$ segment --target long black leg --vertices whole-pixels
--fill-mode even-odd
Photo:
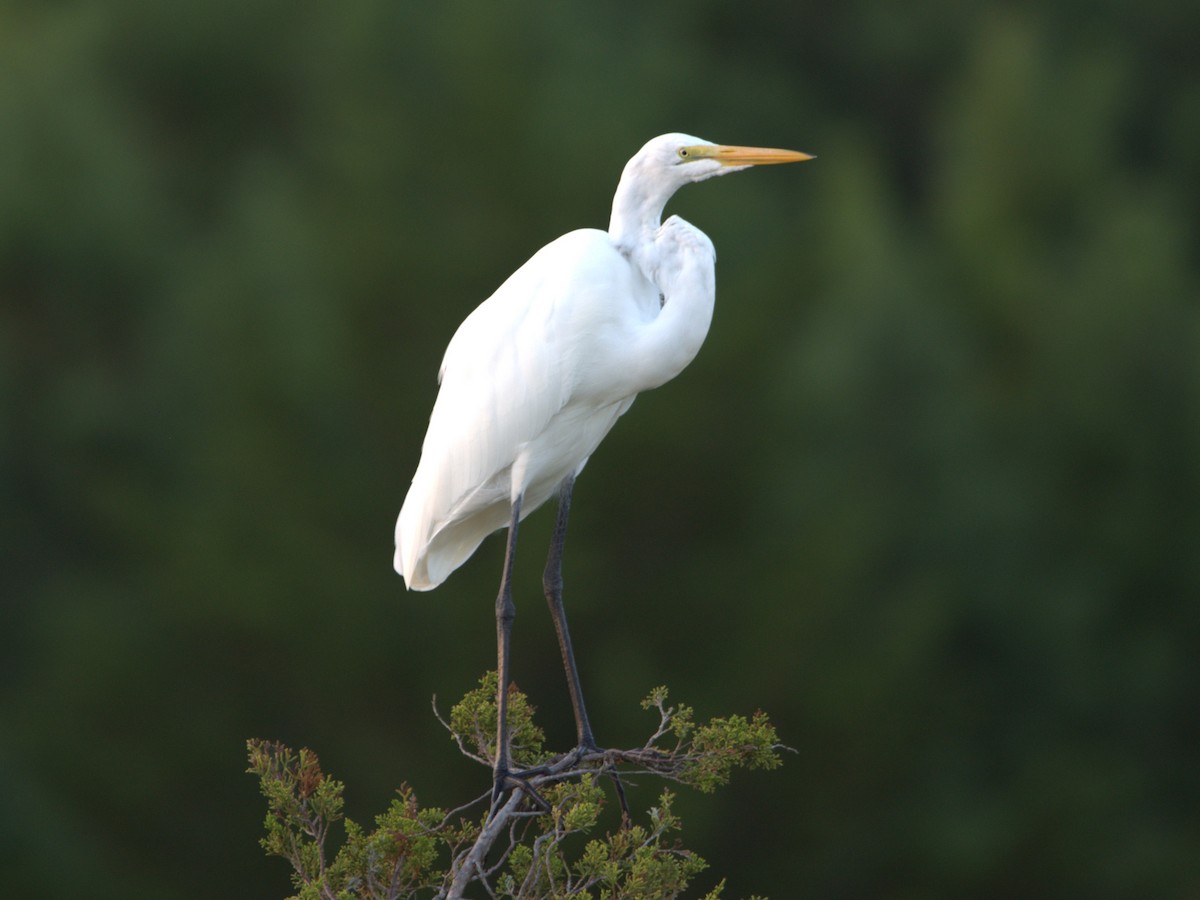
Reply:
[[[561,486],[555,527],[543,579],[545,593],[557,634],[568,683],[568,687],[576,721],[579,750],[598,750],[586,712],[563,603],[562,558],[574,480],[573,476],[567,478]]]
[[[512,596],[511,584],[522,498],[518,495],[512,506],[502,579],[496,605],[498,657],[497,666],[498,684],[497,707],[498,719],[496,757],[494,772],[493,800],[498,800],[507,785],[511,769],[510,738],[507,719],[511,628],[516,612]]]

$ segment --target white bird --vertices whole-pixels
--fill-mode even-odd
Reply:
[[[497,611],[499,712],[494,788],[498,798],[511,777],[506,717],[510,631],[514,613],[510,582],[519,522],[557,492],[559,509],[543,584],[557,631],[576,720],[579,753],[597,749],[585,711],[562,602],[561,557],[573,484],[593,452],[638,393],[661,385],[678,375],[695,357],[709,329],[715,296],[715,249],[706,234],[675,215],[662,222],[664,205],[680,186],[758,165],[799,162],[813,157],[796,151],[719,145],[677,132],[653,138],[626,164],[615,194],[608,232],[585,228],[563,235],[537,252],[464,320],[447,347],[439,375],[440,389],[432,412],[419,464],[396,524],[394,566],[412,590],[432,590],[465,562],[487,535],[507,525],[509,533]]]

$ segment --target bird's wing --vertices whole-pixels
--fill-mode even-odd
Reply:
[[[599,253],[613,254],[611,243],[602,231],[580,231],[564,236],[541,249],[464,320],[447,347],[439,376],[441,384],[422,450],[422,457],[398,521],[396,565],[412,587],[432,587],[469,557],[483,537],[507,523],[513,486],[510,470],[525,444],[535,439],[570,399],[576,381],[574,341],[566,325],[576,280],[582,277],[580,260]],[[447,536],[435,550],[442,558],[432,565],[427,558],[440,533]]]

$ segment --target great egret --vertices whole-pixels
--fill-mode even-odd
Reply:
[[[680,373],[696,355],[709,329],[715,296],[715,250],[708,236],[676,215],[661,221],[664,205],[680,186],[758,165],[799,162],[813,157],[796,151],[719,145],[675,132],[651,139],[626,165],[615,192],[608,232],[581,228],[544,246],[463,321],[447,347],[439,375],[440,386],[416,471],[396,525],[394,566],[412,590],[432,590],[468,559],[486,536],[507,525],[508,537],[503,575],[496,604],[499,678],[495,794],[498,798],[512,776],[506,713],[511,625],[515,615],[511,579],[519,521],[558,492],[558,513],[543,580],[564,663],[577,727],[578,754],[597,749],[585,709],[563,605],[561,562],[572,488],[591,454],[639,392],[660,386]]]

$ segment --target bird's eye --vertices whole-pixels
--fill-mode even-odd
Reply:
[[[680,159],[687,159],[689,156],[689,152],[687,147],[682,147],[677,150],[677,154]]]

